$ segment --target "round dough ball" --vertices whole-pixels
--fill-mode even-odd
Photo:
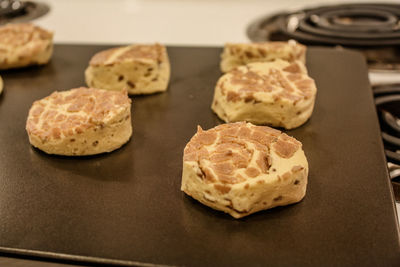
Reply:
[[[198,201],[214,209],[223,211],[238,219],[258,211],[298,202],[305,197],[308,172],[308,163],[299,141],[279,131],[266,126],[256,126],[250,123],[239,122],[237,123],[223,124],[209,130],[204,131],[199,127],[197,132],[188,143],[184,149],[182,183],[181,190]]]
[[[40,65],[48,63],[51,57],[53,50],[53,33],[29,23],[20,23],[18,24],[10,24],[0,27],[0,69],[6,69],[23,67],[31,65]]]
[[[30,109],[26,124],[26,128],[29,138],[30,143],[35,147],[49,154],[66,155],[91,155],[106,152],[110,152],[120,147],[130,139],[132,133],[131,116],[131,101],[127,95],[127,91],[109,91],[91,88],[86,88],[82,87],[61,92],[55,92],[41,100],[35,101]]]
[[[220,118],[226,122],[247,121],[256,124],[264,124],[276,127],[283,127],[287,129],[295,128],[306,122],[312,114],[317,90],[315,84],[314,80],[307,75],[307,71],[304,64],[298,61],[291,63],[281,60],[277,60],[272,62],[258,62],[239,67],[224,75],[219,79],[215,88],[214,98],[212,104],[212,109]]]
[[[90,87],[100,88],[110,90],[120,90],[127,89],[129,94],[149,94],[157,92],[166,91],[167,89],[170,76],[170,64],[165,46],[158,44],[152,45],[134,45],[109,49],[98,53],[93,56],[85,72],[86,82]]]

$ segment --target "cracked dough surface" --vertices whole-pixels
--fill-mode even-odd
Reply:
[[[51,58],[53,50],[53,33],[29,23],[19,23],[17,24],[10,24],[0,27],[0,69],[6,69],[23,67],[31,65],[39,65],[46,64]]]
[[[86,88],[82,87],[65,91],[52,93],[51,95],[34,102],[29,112],[26,124],[26,128],[29,138],[30,143],[35,147],[49,154],[74,156],[91,155],[106,152],[110,152],[120,147],[130,139],[132,133],[131,116],[131,101],[127,95],[127,91],[109,91],[91,88]]]
[[[270,62],[261,62],[251,63],[237,68],[223,75],[218,81],[215,88],[214,97],[211,108],[219,117],[226,122],[247,121],[256,124],[264,124],[276,127],[283,127],[287,129],[295,128],[305,123],[311,116],[313,110],[317,90],[314,80],[308,76],[305,65],[301,61],[289,62],[282,60],[277,60]]]

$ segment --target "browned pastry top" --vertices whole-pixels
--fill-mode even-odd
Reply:
[[[43,141],[50,139],[59,139],[66,136],[70,136],[76,133],[80,133],[91,127],[97,126],[101,126],[109,121],[113,119],[114,115],[130,107],[131,101],[127,95],[127,91],[111,91],[81,87],[62,92],[55,92],[41,100],[35,101],[30,109],[26,125],[26,129],[29,134],[33,134],[37,136]]]
[[[53,35],[52,33],[39,27],[29,23],[21,23],[17,24],[8,24],[4,26],[0,27],[0,46],[22,46],[30,42],[40,41],[47,40],[51,40]],[[0,51],[1,53],[1,48]]]
[[[158,44],[152,45],[134,45],[123,47],[114,48],[102,51],[94,55],[90,61],[90,66],[107,65],[112,65],[116,63],[120,63],[126,61],[145,59],[149,59],[154,60],[161,62],[166,53],[165,46]]]
[[[228,101],[236,102],[242,99],[246,102],[259,100],[253,95],[258,92],[265,93],[271,93],[275,101],[281,98],[284,98],[296,102],[302,99],[310,99],[315,93],[316,88],[314,80],[307,75],[304,65],[297,61],[289,63],[279,60],[274,62],[260,63],[251,63],[245,66],[239,67],[231,71],[221,78],[217,85],[221,90],[222,95],[226,96]],[[230,85],[228,90],[227,82]]]
[[[265,126],[256,126],[249,123],[240,122],[236,123],[223,124],[209,130],[205,131],[199,127],[197,132],[187,145],[184,151],[184,161],[193,161],[198,162],[199,168],[199,176],[207,183],[236,184],[270,172],[271,162],[270,152],[272,151],[282,158],[291,158],[301,147],[301,143],[295,139],[275,129]]]

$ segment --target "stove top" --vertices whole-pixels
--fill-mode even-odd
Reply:
[[[355,49],[364,54],[371,73],[391,72],[393,78],[400,75],[400,4],[360,4],[349,4],[322,6],[301,10],[291,13],[278,13],[254,21],[247,29],[247,35],[253,41],[283,41],[294,39],[306,45],[312,45],[335,46],[339,48]],[[377,108],[389,171],[397,201],[400,201],[400,84],[396,83],[382,85],[371,80]]]
[[[390,4],[344,4],[342,5],[325,6],[302,10],[294,13],[283,13],[279,14],[259,20],[251,25],[248,29],[248,34],[251,39],[276,38],[292,38],[310,44],[322,44],[360,46],[373,46],[400,45],[400,5]]]
[[[0,25],[13,22],[27,22],[42,16],[48,13],[50,9],[48,5],[42,3],[30,1],[8,0],[0,0]]]
[[[385,149],[385,153],[387,157],[388,161],[396,164],[400,164],[400,105],[400,84],[392,84],[394,85],[374,86],[373,89],[377,111],[379,116],[382,133],[382,137],[384,141]]]
[[[313,45],[343,46],[347,48],[359,50],[366,56],[370,69],[379,70],[400,70],[400,5],[396,4],[343,4],[339,5],[323,6],[306,9],[291,13],[279,13],[256,20],[248,27],[247,32],[248,37],[253,41],[264,41],[268,40],[277,41],[294,39],[304,44]]]

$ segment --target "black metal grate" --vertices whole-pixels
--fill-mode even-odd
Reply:
[[[388,162],[395,164],[400,164],[400,95],[400,84],[394,84],[390,85],[378,86],[373,87],[373,90],[382,132],[382,137],[384,142],[385,148],[385,152]]]
[[[323,44],[353,46],[375,46],[396,45],[400,44],[400,5],[396,4],[346,4],[340,5],[326,6],[308,9],[293,13],[281,13],[258,20],[250,25],[247,31],[249,38],[254,41],[258,41],[274,39],[286,39],[291,38],[307,44]]]
[[[273,14],[259,19],[250,24],[247,30],[247,34],[251,41],[257,42],[266,41],[285,41],[293,39],[307,45],[342,46],[362,52],[366,58],[370,70],[389,71],[398,73],[400,69],[400,4],[369,4],[357,3],[315,7],[306,9],[291,13],[283,13]],[[390,175],[396,192],[400,192],[400,84],[390,84],[392,85],[376,86],[373,89],[378,112]],[[400,194],[397,194],[398,200],[400,200]]]
[[[27,22],[42,16],[48,13],[50,9],[48,5],[44,3],[30,1],[8,0],[0,0],[0,25],[13,22]]]

